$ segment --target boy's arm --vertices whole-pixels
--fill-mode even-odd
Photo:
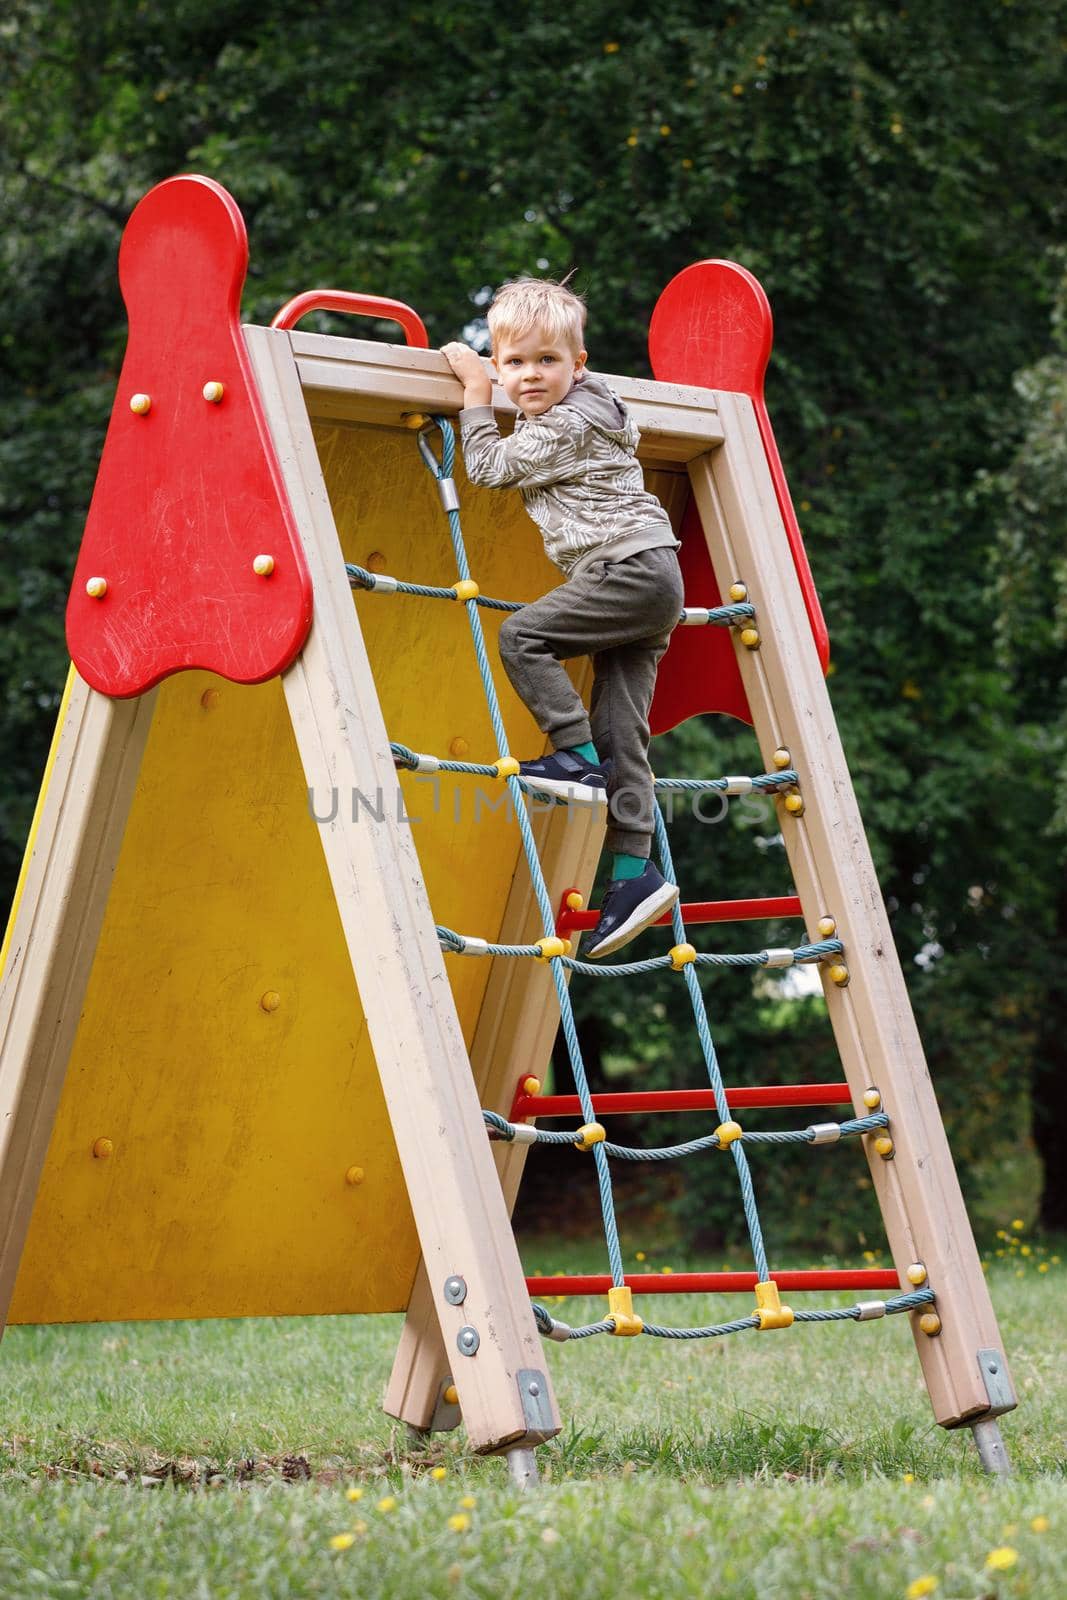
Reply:
[[[501,438],[492,409],[492,385],[476,352],[458,342],[447,345],[441,350],[464,387],[464,408],[460,418],[464,463],[469,481],[482,486],[533,489],[562,481],[571,475],[577,460],[577,442],[585,426],[578,412],[548,414],[526,422],[523,428],[505,440]]]

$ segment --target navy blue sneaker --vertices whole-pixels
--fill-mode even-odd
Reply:
[[[584,955],[596,959],[614,952],[629,942],[653,923],[677,901],[679,893],[678,887],[667,882],[653,864],[649,863],[640,875],[631,879],[616,879],[611,881],[602,904],[598,921]]]
[[[582,757],[570,751],[560,750],[536,760],[520,762],[520,775],[535,792],[579,804],[598,805],[606,802],[607,775],[602,767],[591,764]]]

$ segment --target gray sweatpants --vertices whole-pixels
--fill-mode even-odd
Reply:
[[[674,549],[659,546],[613,562],[598,562],[505,620],[499,635],[500,655],[510,681],[556,750],[593,741],[601,758],[614,761],[608,787],[610,821],[606,841],[611,850],[648,858],[654,829],[654,791],[647,755],[650,735],[648,719],[658,664],[683,608],[683,584]],[[589,715],[560,662],[586,655],[592,656],[594,678]]]

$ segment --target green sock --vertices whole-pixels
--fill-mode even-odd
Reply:
[[[593,742],[586,742],[573,747],[568,747],[568,752],[577,755],[593,765],[599,765],[599,757]]]
[[[619,879],[626,880],[635,878],[641,875],[648,863],[647,859],[628,854],[614,853],[611,871],[611,878],[615,880]]]

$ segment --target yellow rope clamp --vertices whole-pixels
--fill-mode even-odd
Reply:
[[[507,756],[499,759],[492,764],[498,776],[503,779],[514,776],[518,776],[520,769],[519,761],[515,757]]]
[[[771,1280],[755,1284],[756,1312],[759,1319],[759,1331],[787,1328],[793,1325],[794,1313],[790,1307],[781,1305],[778,1286]]]
[[[669,952],[672,969],[680,972],[687,964],[691,964],[696,961],[697,952],[691,944],[685,943],[674,946]]]
[[[581,1126],[577,1131],[579,1137],[575,1144],[575,1148],[580,1151],[589,1151],[594,1145],[606,1141],[606,1131],[601,1124],[594,1122]]]
[[[569,954],[571,949],[571,942],[556,936],[545,936],[535,942],[541,953],[534,959],[544,962],[553,958]]]
[[[718,1148],[723,1149],[742,1138],[743,1134],[742,1127],[735,1121],[728,1121],[719,1125],[715,1132],[718,1142]]]
[[[641,1334],[643,1330],[643,1322],[640,1316],[634,1313],[632,1307],[632,1291],[628,1286],[612,1287],[608,1292],[609,1306],[609,1319],[614,1323],[612,1331],[614,1335],[627,1337]]]
[[[463,579],[451,586],[458,600],[465,602],[475,599],[481,592],[478,583],[472,579]]]

